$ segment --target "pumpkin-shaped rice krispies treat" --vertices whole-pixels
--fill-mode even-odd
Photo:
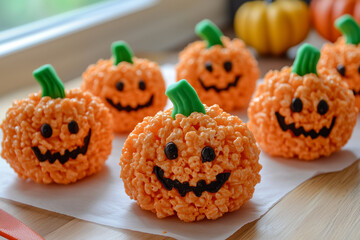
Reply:
[[[155,213],[160,218],[175,215],[180,219],[186,222],[199,221],[203,219],[217,219],[227,212],[231,212],[237,210],[247,201],[252,198],[255,185],[261,181],[259,173],[261,166],[258,161],[260,151],[251,132],[240,119],[225,112],[217,105],[209,107],[201,103],[195,91],[185,79],[170,86],[166,93],[175,106],[152,117],[146,117],[143,122],[138,124],[125,142],[120,160],[121,170],[121,177],[124,183],[126,193],[139,204],[142,209],[149,210]]]
[[[349,15],[344,15],[335,22],[335,26],[342,32],[343,36],[338,39],[335,43],[325,43],[321,50],[321,56],[317,68],[320,76],[325,77],[332,75],[338,75],[342,80],[348,84],[348,88],[354,92],[357,108],[360,109],[360,38],[360,27],[354,19]]]
[[[34,72],[34,76],[40,83],[42,87],[42,92],[31,94],[25,99],[14,101],[12,106],[8,110],[5,118],[1,125],[3,133],[2,150],[1,155],[21,178],[25,179],[29,178],[39,183],[50,183],[69,184],[100,171],[111,150],[113,137],[112,132],[112,121],[110,113],[101,100],[90,93],[84,93],[78,89],[65,90],[54,69],[49,65],[45,65]]]
[[[209,20],[204,20],[196,26],[195,31],[204,41],[197,41],[188,45],[179,55],[179,62],[176,67],[177,75],[177,80],[186,79],[194,87],[203,103],[209,105],[217,104],[226,111],[247,107],[256,86],[256,81],[259,77],[260,72],[258,67],[257,62],[245,45],[240,39],[235,38],[232,40],[222,34],[221,30]]]
[[[100,59],[96,64],[90,65],[86,71],[82,75],[83,81],[81,85],[81,90],[88,91],[101,98],[109,109],[113,117],[113,128],[115,132],[120,133],[128,132],[132,131],[136,124],[142,121],[144,117],[153,115],[165,107],[167,99],[163,93],[165,90],[165,82],[159,67],[156,63],[148,60],[134,57],[132,51],[128,45],[124,41],[113,42],[112,48],[113,58],[106,60]]]
[[[327,156],[341,148],[350,138],[356,122],[356,115],[355,98],[351,91],[346,88],[346,84],[342,83],[338,76],[331,75],[323,79],[316,74],[316,65],[320,55],[319,50],[305,43],[299,50],[292,68],[285,67],[280,71],[271,71],[265,75],[264,82],[260,84],[250,104],[248,111],[249,119],[248,126],[253,132],[258,143],[263,150],[271,155],[289,158],[297,158],[305,160],[312,160],[323,156]]]

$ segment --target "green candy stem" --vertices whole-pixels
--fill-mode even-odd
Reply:
[[[112,53],[114,57],[114,64],[115,66],[124,61],[133,64],[133,59],[132,61],[133,53],[130,47],[126,42],[122,41],[117,41],[112,44]]]
[[[201,38],[207,42],[207,48],[209,48],[215,45],[219,45],[223,47],[223,42],[222,44],[221,38],[223,34],[219,28],[211,21],[207,19],[205,19],[197,24],[195,28],[195,33]]]
[[[171,117],[175,119],[176,114],[181,114],[187,117],[193,112],[197,112],[201,113],[206,114],[204,105],[201,102],[194,88],[184,79],[176,83],[170,85],[167,89],[165,94],[169,97],[174,106]]]
[[[55,69],[49,64],[47,64],[33,71],[33,75],[35,79],[39,82],[42,88],[42,97],[48,96],[54,99],[59,98],[64,98],[65,96],[65,92],[63,84],[60,79],[57,75]]]
[[[335,27],[340,30],[342,34],[345,38],[347,44],[352,44],[356,45],[360,43],[360,28],[358,24],[352,16],[348,14],[346,14],[339,18],[335,21]]]
[[[293,62],[292,72],[298,74],[299,76],[303,76],[310,73],[313,73],[317,75],[317,71],[316,68],[318,61],[320,57],[320,51],[315,47],[309,44],[305,43],[298,49],[296,57],[294,63]]]

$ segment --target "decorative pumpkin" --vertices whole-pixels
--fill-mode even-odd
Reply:
[[[326,77],[330,75],[337,75],[348,84],[348,88],[354,92],[357,108],[360,109],[360,44],[360,27],[350,15],[345,15],[337,20],[335,24],[339,30],[343,33],[344,37],[339,38],[335,44],[329,43],[325,44],[321,50],[321,57],[317,66],[318,71],[321,76]]]
[[[179,55],[179,62],[176,68],[177,72],[177,80],[186,79],[195,89],[199,95],[201,101],[208,105],[218,104],[222,108],[227,111],[246,107],[255,89],[256,81],[259,77],[259,71],[256,60],[246,48],[243,42],[238,39],[231,40],[223,35],[219,28],[208,20],[204,20],[196,25],[195,32],[205,41],[196,41],[185,48]]]
[[[306,38],[310,29],[310,16],[307,4],[299,0],[269,0],[267,1],[253,1],[244,3],[237,11],[234,20],[234,28],[237,35],[240,38],[248,45],[256,49],[258,53],[263,54],[280,55],[285,53],[289,48],[298,44]]]
[[[255,185],[260,182],[260,174],[261,166],[258,162],[260,152],[252,134],[240,119],[225,112],[217,105],[209,107],[201,103],[195,91],[186,80],[182,80],[168,87],[166,94],[174,104],[173,108],[158,113],[153,117],[146,117],[143,122],[138,124],[125,142],[120,160],[121,174],[125,187],[126,193],[139,204],[141,208],[152,211],[160,218],[175,215],[180,219],[187,222],[198,221],[204,219],[217,219],[225,213],[237,210],[252,197]]]
[[[89,93],[84,93],[77,89],[65,91],[61,81],[51,65],[46,65],[34,71],[34,76],[42,86],[42,92],[35,93],[22,100],[14,101],[12,106],[8,110],[5,119],[1,125],[3,133],[2,151],[1,155],[10,165],[21,178],[25,179],[29,178],[39,183],[54,183],[66,184],[75,182],[100,170],[111,151],[112,135],[110,112],[98,98]]]
[[[118,133],[129,132],[134,128],[137,123],[142,121],[144,117],[152,115],[163,109],[166,104],[167,98],[163,93],[165,92],[165,83],[159,67],[156,63],[148,60],[134,57],[130,47],[123,41],[113,43],[112,48],[113,58],[106,60],[101,59],[94,65],[90,65],[86,71],[82,74],[83,80],[81,89],[85,91],[89,91],[103,100],[106,105],[110,110],[114,120],[113,125],[114,131]]]
[[[292,68],[286,67],[279,71],[270,71],[265,77],[264,82],[260,84],[250,104],[248,111],[249,118],[248,127],[252,130],[257,141],[262,149],[271,155],[289,158],[295,157],[305,160],[312,160],[323,156],[327,156],[341,148],[351,136],[357,117],[354,95],[345,86],[337,75],[331,75],[323,79],[317,76],[316,65],[320,56],[319,50],[305,43],[298,51],[294,64]]]
[[[310,9],[313,25],[317,32],[323,37],[331,42],[335,42],[341,35],[339,31],[335,28],[334,24],[335,20],[345,14],[349,14],[353,16],[360,23],[360,1],[356,0],[312,0],[311,2]]]

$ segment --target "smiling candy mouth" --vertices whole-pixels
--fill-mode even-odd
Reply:
[[[136,111],[143,108],[146,108],[152,105],[153,101],[153,99],[154,95],[152,95],[149,100],[149,101],[144,104],[140,104],[138,105],[134,108],[129,105],[125,106],[123,106],[119,103],[115,104],[111,99],[107,98],[106,97],[107,102],[119,111],[128,111],[126,112]]]
[[[228,84],[225,88],[219,88],[214,85],[207,86],[206,87],[201,78],[199,78],[198,80],[203,88],[207,91],[211,90],[209,89],[213,89],[217,92],[226,91],[230,89],[232,87],[236,87],[241,77],[241,75],[238,75],[236,76],[234,81],[229,83]]]
[[[317,137],[321,136],[325,138],[328,137],[335,124],[336,118],[337,117],[333,117],[330,127],[328,128],[324,126],[318,133],[314,130],[313,129],[309,131],[305,131],[303,127],[296,128],[295,125],[295,123],[287,124],[285,122],[285,117],[283,117],[280,113],[276,112],[275,113],[276,117],[279,124],[281,128],[284,132],[287,130],[291,130],[296,137],[300,136],[301,134],[305,136],[305,137],[309,136],[313,139],[317,138]]]
[[[206,184],[205,180],[199,180],[197,183],[196,187],[192,186],[190,186],[188,182],[181,183],[180,181],[176,180],[174,180],[164,177],[164,172],[160,167],[156,166],[154,166],[153,171],[159,180],[167,190],[171,190],[174,188],[176,188],[181,196],[183,197],[189,192],[193,191],[196,196],[200,197],[204,191],[210,192],[211,193],[215,193],[219,191],[220,189],[228,179],[230,177],[230,173],[229,172],[223,173],[216,175],[216,181],[212,181],[211,183],[207,184]]]
[[[54,153],[51,153],[48,149],[45,154],[42,154],[39,148],[37,147],[32,147],[32,149],[34,153],[40,162],[43,162],[47,160],[52,164],[53,163],[58,159],[59,160],[61,164],[65,164],[69,159],[69,158],[74,159],[80,154],[81,154],[85,155],[87,151],[90,140],[91,134],[91,130],[90,128],[88,134],[84,139],[84,145],[81,147],[78,146],[77,148],[71,151],[67,150],[65,151],[64,155],[62,155],[58,152]]]

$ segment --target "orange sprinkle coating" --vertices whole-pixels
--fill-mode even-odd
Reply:
[[[321,50],[321,57],[318,63],[317,67],[319,75],[325,78],[325,77],[333,75],[338,75],[344,81],[348,84],[348,88],[356,92],[355,98],[357,108],[360,109],[360,68],[360,45],[346,44],[344,38],[340,37],[334,44],[330,43],[325,43]],[[345,76],[342,76],[337,70],[337,65],[343,65],[345,68]]]
[[[257,62],[245,45],[241,40],[236,38],[232,40],[224,36],[221,39],[224,47],[217,45],[207,49],[204,41],[197,41],[188,45],[179,55],[179,62],[176,68],[177,72],[177,80],[186,79],[195,89],[198,94],[201,101],[208,105],[217,104],[226,111],[243,108],[247,106],[255,89],[256,82],[260,74]],[[220,89],[226,89],[232,83],[234,83],[237,76],[240,76],[236,86],[232,86],[225,90],[218,92],[214,89],[205,90],[198,79],[200,79],[206,87],[215,86]],[[224,63],[228,61],[232,63],[232,67],[231,71],[227,72],[224,67]],[[206,70],[206,63],[211,63],[212,71]]]
[[[111,151],[113,135],[111,127],[112,123],[111,115],[108,109],[102,103],[100,99],[89,93],[84,93],[77,89],[73,89],[65,92],[67,97],[54,99],[47,97],[41,97],[41,93],[30,94],[26,99],[14,101],[12,106],[8,109],[5,119],[1,125],[3,132],[2,151],[1,155],[10,165],[21,178],[25,179],[30,178],[36,182],[48,184],[53,182],[61,184],[69,184],[100,171],[104,163]],[[58,160],[51,164],[48,160],[40,162],[34,153],[31,147],[38,147],[44,155],[49,149],[51,153],[59,152],[63,156],[66,150],[72,151],[78,147],[84,146],[84,139],[88,134],[91,128],[91,136],[86,155],[80,154],[74,159],[70,158],[65,164],[61,164]],[[52,127],[52,134],[50,138],[44,138],[40,132],[41,126],[46,123]],[[78,123],[79,131],[75,134],[70,134],[68,127],[69,122],[74,120]]]
[[[153,115],[165,107],[167,99],[165,95],[165,83],[158,65],[146,59],[140,59],[133,57],[133,64],[126,62],[121,62],[116,66],[113,65],[113,59],[105,60],[100,60],[94,65],[90,65],[86,71],[82,75],[83,81],[81,85],[81,90],[88,91],[101,98],[110,111],[114,119],[113,126],[114,131],[118,133],[128,132],[132,131],[136,124],[142,121],[144,117]],[[120,111],[110,104],[105,98],[110,98],[116,104],[120,103],[124,107],[128,106],[135,108],[140,105],[144,105],[150,101],[152,95],[153,97],[152,105],[136,110],[129,111],[124,110]],[[119,81],[123,82],[123,90],[119,91],[115,86]],[[146,89],[142,90],[138,87],[141,80],[145,82]]]
[[[346,87],[335,74],[323,80],[314,74],[307,74],[303,77],[291,72],[291,68],[286,67],[279,71],[270,71],[265,77],[264,82],[260,84],[250,104],[248,111],[249,118],[248,127],[252,130],[257,141],[262,149],[273,156],[280,156],[288,158],[296,157],[305,160],[312,160],[323,156],[327,156],[334,152],[339,150],[348,140],[351,136],[354,127],[356,123],[356,118],[357,110],[355,106],[355,98],[351,91],[346,89]],[[280,127],[275,112],[279,113],[285,117],[285,123],[290,124],[295,123],[296,128],[303,127],[305,131],[311,131],[312,129],[319,133],[323,127],[330,128],[333,118],[336,117],[335,123],[328,137],[319,136],[313,140],[310,135],[306,137],[302,134],[296,137],[290,129],[283,131]],[[303,104],[302,112],[294,112],[290,109],[293,98],[300,98]],[[321,100],[325,100],[328,105],[328,110],[324,115],[320,115],[317,110],[318,105]]]
[[[172,108],[158,113],[153,117],[146,117],[143,122],[139,123],[129,136],[124,145],[120,161],[121,169],[121,174],[127,194],[139,204],[141,208],[155,212],[158,218],[162,218],[176,214],[178,218],[186,222],[198,221],[204,219],[217,219],[225,213],[237,210],[247,201],[252,198],[255,185],[260,182],[260,174],[261,166],[258,161],[260,151],[251,132],[240,119],[225,112],[217,104],[210,107],[205,106],[207,115],[195,112],[188,117],[177,113],[175,121],[171,116]],[[207,184],[216,180],[216,175],[225,172],[231,173],[229,178],[217,193],[212,193],[205,191],[199,198],[192,192],[188,192],[183,198],[175,188],[169,191],[165,188],[153,172],[154,165],[160,167],[164,172],[164,177],[182,182],[189,182],[190,186],[195,186],[199,180],[205,180]],[[166,158],[164,151],[165,145],[170,142],[175,143],[178,149],[178,155],[177,159],[170,160]],[[214,149],[216,156],[215,161],[202,163],[201,152],[205,146],[210,146]]]

